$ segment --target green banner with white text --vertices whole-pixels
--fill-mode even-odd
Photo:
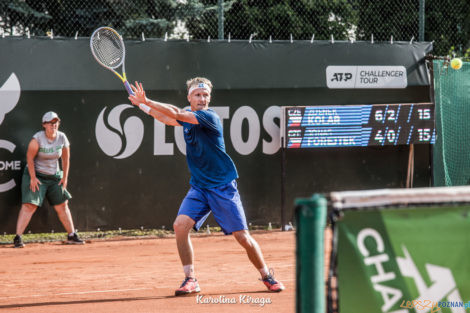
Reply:
[[[340,313],[367,313],[392,312],[396,313],[417,312],[442,312],[463,313],[468,311],[470,296],[470,268],[469,264],[470,254],[470,204],[458,206],[426,206],[373,210],[365,210],[343,211],[344,215],[338,223],[338,280]]]

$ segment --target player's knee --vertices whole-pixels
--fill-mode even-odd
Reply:
[[[234,236],[239,243],[241,245],[246,248],[247,247],[251,247],[253,243],[252,240],[251,236],[245,231],[242,231],[238,232],[234,232]]]
[[[173,224],[173,228],[176,234],[177,233],[182,233],[189,232],[189,231],[191,227],[188,226],[186,222],[182,221],[183,220],[176,219],[174,223]]]
[[[54,208],[58,214],[66,212],[67,208],[68,210],[67,202],[64,202],[64,203],[57,205],[54,206]]]
[[[32,214],[33,213],[36,211],[37,207],[36,205],[29,203],[23,203],[22,206],[22,210],[26,211],[27,212]]]

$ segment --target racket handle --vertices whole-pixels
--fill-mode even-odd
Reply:
[[[129,95],[135,95],[130,86],[129,82],[126,80],[125,82],[124,80],[124,85]]]

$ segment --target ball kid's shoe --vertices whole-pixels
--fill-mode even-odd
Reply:
[[[193,293],[198,293],[200,292],[200,288],[197,279],[190,277],[186,277],[182,284],[181,284],[180,288],[175,291],[175,296],[185,295]]]
[[[14,238],[14,248],[24,248],[25,244],[24,244],[21,236],[20,235],[16,235]]]
[[[67,238],[66,244],[75,244],[82,245],[86,243],[78,237],[77,233],[73,233],[73,235],[68,235]]]

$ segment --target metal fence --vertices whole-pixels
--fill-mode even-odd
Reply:
[[[415,40],[435,42],[434,54],[439,55],[457,54],[465,55],[470,39],[470,3],[466,0],[314,0],[66,0],[0,0],[0,31],[3,35],[24,36],[42,36],[49,35],[70,37],[79,36],[89,36],[96,27],[106,25],[116,27],[127,39],[136,38],[202,39],[214,39],[295,40],[349,40],[402,41]]]

